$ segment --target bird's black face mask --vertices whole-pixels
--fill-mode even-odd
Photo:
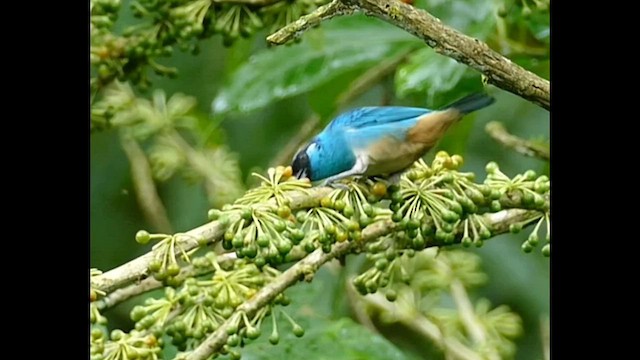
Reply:
[[[312,179],[312,177],[309,158],[306,152],[308,146],[299,151],[294,158],[292,165],[293,175],[298,179],[307,178]]]

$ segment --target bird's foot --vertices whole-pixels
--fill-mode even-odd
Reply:
[[[389,185],[398,185],[404,172],[405,171],[402,171],[391,174],[387,179],[387,183],[388,181]]]
[[[324,182],[320,185],[330,187],[334,189],[347,190],[349,190],[349,186],[345,184],[341,183],[333,182]]]

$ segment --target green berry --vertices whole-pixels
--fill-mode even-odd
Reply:
[[[300,325],[296,324],[293,327],[293,332],[296,337],[301,337],[303,336],[305,332],[303,328]]]
[[[493,174],[500,169],[496,163],[492,161],[493,162],[489,162],[485,167],[486,172],[489,174]]]
[[[514,223],[509,226],[509,231],[514,234],[515,234],[519,233],[522,229],[522,224],[520,223]]]
[[[527,241],[525,241],[522,245],[521,250],[526,253],[530,253],[533,249],[533,246]]]
[[[210,209],[208,212],[208,219],[212,221],[217,219],[220,217],[221,211],[216,209]]]
[[[468,236],[466,236],[462,238],[461,242],[464,247],[470,247],[472,243],[472,239]]]
[[[425,239],[420,235],[419,235],[412,239],[412,247],[417,250],[423,250],[426,244]]]
[[[348,205],[345,206],[343,210],[343,214],[347,217],[349,217],[349,218],[354,215],[355,211],[353,207],[354,206]]]
[[[179,274],[181,269],[179,265],[176,263],[172,263],[168,265],[166,270],[169,277],[171,277],[175,276]]]
[[[244,241],[241,235],[239,234],[233,238],[232,243],[233,247],[237,249],[242,248],[244,244]]]
[[[541,251],[542,251],[543,256],[548,257],[550,257],[550,243],[548,243],[544,245]]]
[[[333,200],[330,198],[326,196],[322,198],[320,202],[321,206],[327,208],[332,208],[333,206]]]
[[[162,266],[162,262],[158,259],[152,259],[149,263],[148,268],[151,273],[155,273],[159,271],[160,270]]]
[[[270,243],[270,241],[269,236],[263,233],[258,236],[256,242],[258,246],[263,247],[263,248],[268,246]]]
[[[490,205],[490,208],[492,212],[497,212],[501,210],[502,210],[502,208],[501,203],[497,200],[493,200]]]
[[[229,345],[231,347],[235,347],[239,345],[241,340],[239,336],[238,335],[234,333],[235,334],[230,335],[227,340],[227,345]]]
[[[397,298],[397,294],[395,290],[391,289],[390,289],[386,291],[385,296],[388,301],[392,302],[396,300]]]
[[[421,224],[419,220],[414,218],[411,218],[407,223],[407,228],[411,230],[413,229],[417,229],[419,228]]]
[[[147,244],[150,240],[150,235],[147,231],[143,230],[141,230],[137,232],[135,237],[136,241],[137,242],[144,245],[145,244]]]
[[[284,219],[287,219],[291,214],[291,210],[289,206],[283,205],[277,209],[277,212],[278,216]]]
[[[271,334],[268,340],[273,345],[277,345],[279,342],[279,338],[280,340],[279,334],[274,332],[274,333]]]
[[[254,340],[258,338],[261,334],[261,332],[259,328],[255,327],[251,327],[247,328],[246,334],[248,338]]]
[[[389,263],[389,261],[385,258],[380,258],[382,259],[378,259],[375,263],[375,267],[379,270],[382,271],[386,269],[388,267]]]

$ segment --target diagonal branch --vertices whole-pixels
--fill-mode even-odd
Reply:
[[[334,0],[334,1],[299,19],[267,37],[267,41],[274,44],[283,44],[300,36],[305,31],[323,21],[339,15],[350,14],[359,9],[368,15],[377,17],[399,27],[425,41],[426,44],[440,54],[450,57],[461,63],[465,64],[483,74],[488,82],[534,103],[548,110],[550,109],[550,82],[530,72],[493,50],[485,43],[479,40],[468,36],[452,28],[442,24],[440,20],[424,10],[415,8],[396,0]]]
[[[130,163],[132,178],[138,203],[143,213],[145,218],[150,224],[154,231],[169,233],[173,232],[172,227],[165,209],[160,198],[153,180],[151,168],[143,150],[134,138],[123,134],[121,137],[121,144]]]
[[[550,148],[541,144],[538,144],[532,141],[523,139],[513,135],[508,132],[502,123],[495,121],[493,121],[486,124],[485,131],[494,139],[498,142],[507,147],[510,148],[523,155],[543,159],[549,161],[550,159]]]
[[[91,278],[91,286],[97,289],[108,293],[129,283],[138,280],[142,280],[148,276],[148,268],[149,264],[155,257],[155,251],[151,251],[120,266],[95,277]],[[186,252],[200,246],[190,239],[200,239],[202,244],[208,244],[220,240],[229,223],[233,223],[239,219],[230,217],[228,222],[224,224],[218,221],[211,222],[191,230],[185,233],[184,240],[179,240],[179,244]],[[333,189],[326,187],[312,189],[308,195],[302,193],[291,196],[290,208],[293,210],[310,207],[317,206],[321,198],[327,195]]]

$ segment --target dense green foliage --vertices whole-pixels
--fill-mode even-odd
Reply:
[[[282,220],[291,214],[306,233],[319,227],[283,204],[263,212],[263,225],[275,227],[272,236],[261,238],[256,227],[234,228],[221,244],[247,259],[219,268],[214,255],[190,254],[195,269],[212,275],[180,281],[184,256],[175,246],[175,254],[153,265],[157,278],[174,287],[143,294],[105,311],[91,310],[97,325],[92,332],[92,348],[114,356],[117,342],[139,350],[141,358],[172,358],[178,351],[190,348],[232,314],[234,309],[286,268],[277,265],[297,259],[315,248],[330,250],[332,242],[352,239],[378,215],[390,217],[391,212],[361,207],[385,198],[408,235],[383,237],[360,255],[348,255],[345,267],[326,265],[315,275],[312,284],[299,283],[246,323],[246,331],[230,336],[229,341],[231,358],[342,358],[393,359],[442,358],[442,351],[415,324],[435,324],[446,338],[476,341],[460,317],[460,301],[467,297],[488,340],[478,353],[489,358],[543,359],[544,324],[549,312],[549,261],[539,253],[548,240],[548,219],[543,215],[519,233],[520,225],[486,243],[481,220],[469,220],[461,243],[476,246],[463,251],[457,245],[420,251],[431,239],[445,244],[453,240],[455,222],[509,207],[510,200],[501,201],[499,195],[518,189],[518,207],[549,210],[542,196],[548,194],[548,163],[505,150],[483,131],[488,121],[501,120],[511,132],[526,138],[549,139],[549,113],[500,89],[487,88],[497,99],[496,104],[458,124],[399,187],[384,193],[371,182],[363,190],[379,197],[359,199],[337,192],[314,211],[347,219],[327,236],[308,241]],[[359,15],[336,18],[305,34],[300,42],[282,47],[266,47],[264,37],[272,31],[323,3],[303,0],[265,1],[246,4],[197,0],[145,1],[92,0],[91,257],[91,267],[107,271],[150,250],[153,245],[168,249],[184,240],[179,233],[235,211],[244,216],[243,209],[222,208],[261,182],[252,171],[268,177],[266,169],[277,159],[290,158],[300,141],[298,133],[304,123],[317,130],[342,109],[361,105],[394,104],[435,108],[484,87],[480,74],[431,50],[416,38],[380,20]],[[485,41],[493,48],[542,77],[549,78],[549,17],[547,1],[429,0],[414,3],[465,33]],[[430,203],[403,208],[420,192],[420,179],[438,175],[435,164],[449,159],[444,171],[474,172],[481,187],[484,172],[489,173],[484,188],[469,184],[470,191],[451,194],[461,211],[445,199],[436,204],[439,216],[426,220],[419,216]],[[135,159],[121,145],[133,140],[143,152],[171,227],[163,230],[147,215],[143,198],[136,196],[141,181],[130,168]],[[210,290],[225,279],[235,280],[237,297]],[[145,332],[164,318],[171,326],[153,336]],[[255,190],[237,203],[240,207],[259,202]],[[189,312],[168,318],[177,305],[191,304]],[[435,156],[439,149],[464,156],[464,164],[459,156]],[[404,256],[408,248],[417,249],[416,256]],[[358,295],[379,289],[384,291],[365,297]],[[437,221],[437,229],[422,224]],[[488,186],[505,192],[495,195]]]

